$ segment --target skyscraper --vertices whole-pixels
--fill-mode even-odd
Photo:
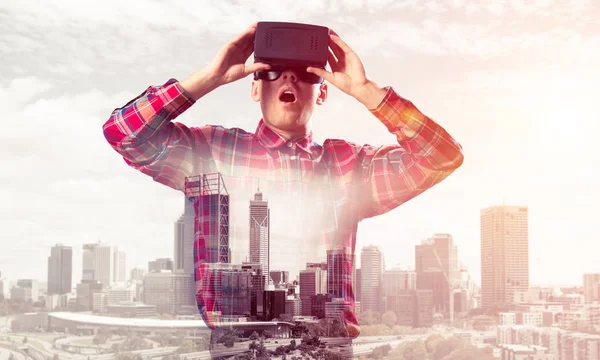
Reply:
[[[210,263],[231,263],[231,250],[229,244],[229,196],[221,174],[219,172],[186,178],[185,187],[186,206],[184,220],[184,273],[194,273],[194,249],[198,250],[197,256],[199,261]],[[189,247],[190,231],[194,234],[191,247]],[[189,226],[190,218],[193,225]],[[191,255],[191,264],[189,261]]]
[[[126,255],[124,251],[119,251],[118,247],[115,247],[113,254],[113,282],[118,283],[124,283],[126,280]]]
[[[354,265],[354,259],[351,247],[340,247],[335,249],[327,250],[327,293],[331,295],[334,298],[341,298],[346,299],[350,298],[349,289],[352,285],[352,280]]]
[[[194,274],[194,258],[193,254],[194,240],[194,218],[195,218],[193,202],[193,198],[188,198],[186,197],[184,201],[184,212],[174,224],[174,268],[184,270],[184,273],[190,274]]]
[[[110,274],[111,270],[110,263],[111,265],[111,259],[110,246],[99,243],[83,244],[83,263],[82,280],[86,281],[96,280],[105,287],[110,286],[111,280]]]
[[[583,275],[584,297],[586,303],[590,303],[599,300],[600,277],[600,273],[592,273]]]
[[[449,234],[435,234],[434,236],[422,242],[422,244],[415,246],[415,268],[417,279],[417,289],[429,290],[433,290],[433,306],[438,311],[450,315],[451,305],[451,299],[450,292],[452,288],[459,285],[459,265],[458,261],[457,248],[453,243],[453,237]]]
[[[407,290],[412,290],[416,289],[417,276],[416,272],[407,268],[397,266],[389,270],[384,271],[383,276],[383,291],[384,295],[394,295],[402,291]]]
[[[528,236],[528,208],[523,206],[507,206],[503,205],[482,209],[480,213],[482,287],[481,292],[482,308],[494,305],[506,306],[512,303],[515,291],[527,291],[529,287],[529,259]]]
[[[249,209],[249,262],[261,264],[263,273],[267,275],[265,278],[268,285],[270,270],[270,210],[268,207],[268,201],[263,200],[263,195],[258,188],[253,200],[250,200]]]
[[[70,293],[72,289],[72,247],[58,244],[51,248],[51,254],[48,258],[48,288],[47,290],[48,294],[63,294]]]
[[[381,310],[382,288],[382,281],[383,273],[385,269],[383,252],[378,246],[368,246],[362,248],[361,255],[361,312],[365,312],[369,311],[380,312]]]
[[[327,271],[319,267],[308,267],[304,270],[301,270],[299,274],[299,293],[301,301],[301,315],[306,316],[313,316],[311,308],[311,297],[320,294],[324,294],[327,292],[326,281],[327,281],[326,276]]]

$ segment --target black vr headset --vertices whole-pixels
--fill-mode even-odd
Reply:
[[[313,84],[320,84],[325,80],[314,74],[306,72],[307,66],[325,68],[327,63],[330,30],[326,27],[307,24],[284,22],[258,22],[256,30],[254,44],[254,62],[260,62],[272,65],[270,70],[260,70],[254,73],[254,80],[262,80],[273,81],[279,78],[285,69],[294,70],[301,81]]]

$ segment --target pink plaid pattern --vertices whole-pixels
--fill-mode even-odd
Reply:
[[[462,146],[438,124],[423,114],[409,101],[401,97],[390,87],[381,103],[370,111],[396,138],[396,143],[383,146],[359,145],[347,141],[327,139],[322,145],[314,143],[311,135],[289,141],[270,130],[261,118],[254,133],[211,125],[191,128],[173,121],[195,103],[174,78],[160,86],[151,86],[123,107],[115,109],[103,127],[104,136],[108,142],[124,159],[128,165],[149,176],[158,182],[183,192],[186,177],[207,173],[220,172],[242,183],[245,178],[259,178],[280,183],[284,191],[288,183],[296,189],[300,183],[303,192],[309,192],[314,184],[327,184],[332,206],[329,212],[336,221],[324,221],[322,231],[325,241],[332,246],[348,246],[354,251],[357,225],[363,219],[386,213],[444,180],[463,163]],[[196,279],[198,283],[198,306],[208,325],[214,327],[216,323],[209,315],[214,308],[215,296],[208,273],[208,265],[199,255],[196,266]],[[354,297],[350,276],[344,276],[343,297],[350,309],[344,312],[344,321],[350,326],[358,327],[354,310]],[[196,249],[202,255],[204,245],[197,238]]]

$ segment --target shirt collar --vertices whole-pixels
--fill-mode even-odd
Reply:
[[[313,145],[312,135],[312,131],[306,135],[302,137],[289,140],[289,141],[280,135],[275,132],[271,129],[265,124],[264,119],[261,119],[258,125],[256,130],[255,135],[258,139],[265,147],[274,149],[288,145],[286,144],[290,141],[298,147],[307,153],[311,154],[311,148]]]

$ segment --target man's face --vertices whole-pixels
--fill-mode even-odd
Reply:
[[[311,129],[309,123],[316,105],[320,105],[326,100],[327,94],[327,84],[311,84],[300,80],[296,71],[290,70],[285,70],[277,79],[272,81],[264,80],[254,80],[252,84],[252,96],[253,100],[260,103],[264,120],[266,124],[294,137],[302,136]]]

